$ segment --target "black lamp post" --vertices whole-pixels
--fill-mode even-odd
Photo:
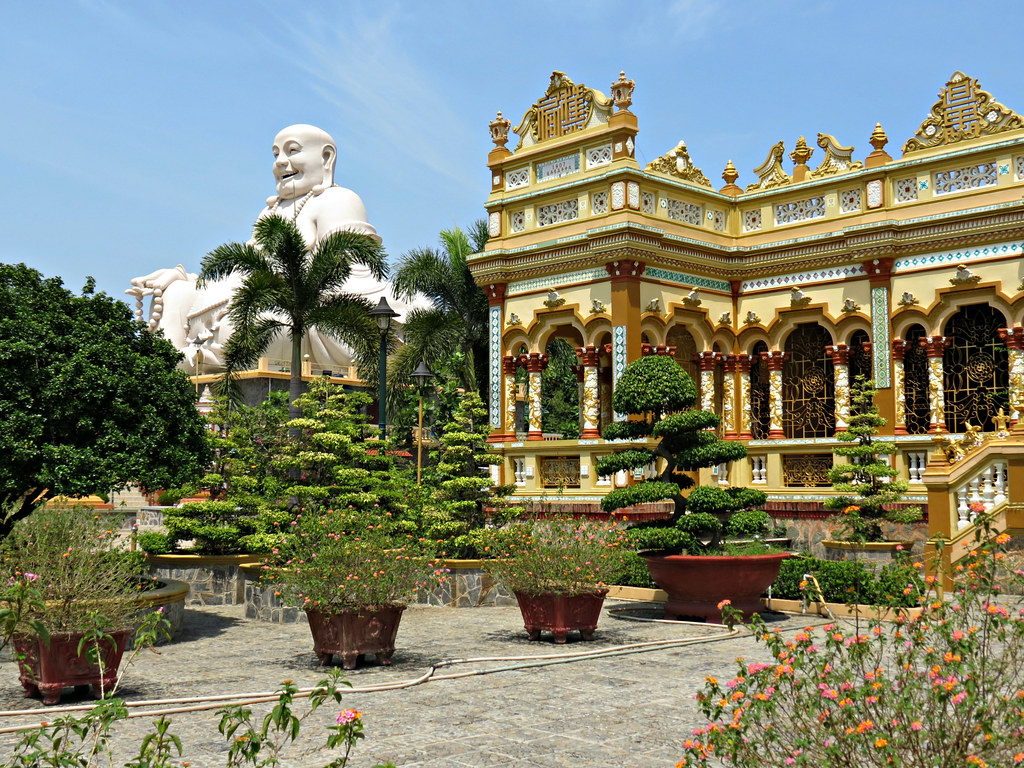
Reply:
[[[417,455],[417,485],[421,484],[422,454],[423,407],[423,389],[428,381],[433,375],[422,360],[415,371],[411,373],[417,387],[419,396],[418,409]]]
[[[379,424],[382,439],[386,438],[386,372],[387,336],[393,318],[399,315],[389,305],[385,297],[381,297],[378,305],[368,313],[376,324],[380,332],[379,386],[378,408],[379,412]]]

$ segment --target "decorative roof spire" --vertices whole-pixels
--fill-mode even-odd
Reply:
[[[508,138],[508,134],[511,122],[503,117],[502,112],[499,110],[495,119],[489,123],[490,135],[495,145],[500,148],[505,148]]]
[[[620,71],[620,76],[618,81],[612,83],[610,90],[611,95],[615,106],[618,111],[627,111],[632,102],[632,94],[636,83],[632,80],[627,80],[624,71]]]
[[[734,165],[731,159],[728,160],[721,176],[726,183],[719,191],[724,194],[728,194],[734,196],[742,194],[742,188],[735,184],[739,174]]]
[[[793,177],[793,182],[799,182],[804,180],[810,171],[807,165],[807,162],[813,154],[814,150],[808,147],[804,136],[800,136],[793,151],[789,155],[794,164]]]
[[[874,149],[865,159],[865,167],[869,168],[880,166],[892,161],[892,157],[883,150],[888,141],[888,137],[880,123],[876,123],[875,127],[869,138],[869,142]]]

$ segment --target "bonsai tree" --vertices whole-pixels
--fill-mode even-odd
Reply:
[[[605,439],[627,439],[640,442],[597,461],[598,475],[644,468],[653,463],[661,468],[656,477],[610,492],[601,503],[607,512],[637,504],[666,500],[674,501],[675,509],[670,520],[642,524],[634,530],[634,540],[640,548],[658,549],[673,553],[703,554],[720,550],[723,533],[730,533],[728,523],[736,513],[762,505],[767,498],[761,492],[743,488],[696,487],[684,498],[682,492],[696,484],[687,473],[744,458],[747,450],[741,443],[720,440],[715,431],[721,420],[714,413],[695,409],[699,394],[693,380],[673,359],[665,356],[646,356],[629,364],[618,381],[613,397],[614,410],[635,418],[608,425],[604,431]],[[653,437],[659,441],[651,448],[646,441]]]
[[[843,495],[827,499],[824,503],[825,508],[841,513],[833,520],[839,525],[838,534],[843,541],[870,542],[883,540],[882,520],[897,523],[912,523],[921,519],[923,513],[919,507],[896,507],[908,490],[909,482],[898,478],[899,472],[880,458],[897,452],[894,443],[877,441],[878,429],[886,423],[872,400],[876,392],[871,381],[865,381],[863,376],[858,376],[851,389],[851,414],[847,431],[836,433],[836,439],[845,444],[834,449],[835,454],[852,459],[849,463],[834,466],[828,473],[834,489]]]

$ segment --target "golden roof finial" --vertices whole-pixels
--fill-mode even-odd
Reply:
[[[888,137],[880,123],[876,123],[875,127],[869,138],[869,142],[875,150],[864,159],[865,167],[869,168],[881,166],[891,161],[892,157],[883,150],[888,141]]]
[[[808,147],[804,136],[800,136],[796,144],[794,149],[790,154],[791,160],[797,165],[805,165],[813,154],[814,150]]]
[[[620,111],[627,111],[632,102],[631,97],[636,83],[632,80],[627,80],[624,71],[620,71],[620,78],[610,86],[611,95],[616,108]]]
[[[508,139],[508,132],[511,124],[510,121],[503,117],[502,112],[499,110],[495,119],[489,123],[489,129],[492,140],[497,147],[504,147]]]
[[[725,194],[729,194],[735,196],[742,193],[742,188],[735,184],[739,174],[734,165],[731,159],[727,161],[721,176],[726,183],[719,191]]]

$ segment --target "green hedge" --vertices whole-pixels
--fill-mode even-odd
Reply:
[[[814,599],[818,597],[812,581],[807,587],[807,591],[802,591],[799,586],[805,574],[812,574],[817,581],[825,602],[911,607],[919,605],[918,598],[926,589],[919,571],[907,563],[899,561],[880,567],[857,561],[831,561],[808,557],[795,557],[784,560],[778,577],[772,586],[772,596],[781,599],[803,599],[805,595]]]

